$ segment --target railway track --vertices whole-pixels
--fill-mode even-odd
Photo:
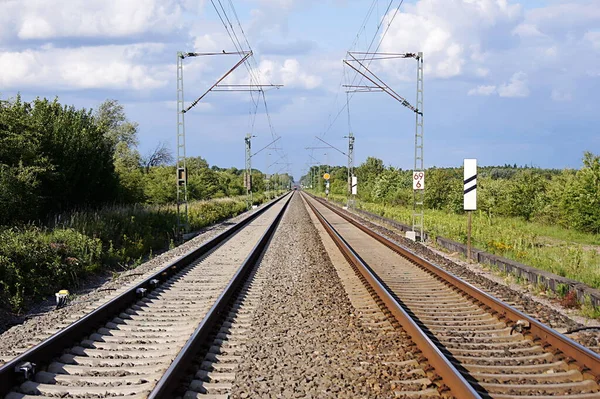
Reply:
[[[130,289],[16,358],[0,367],[0,395],[9,399],[21,399],[47,397],[93,397],[170,398],[178,388],[189,367],[200,350],[210,342],[211,334],[241,290],[247,289],[245,282],[276,229],[292,195],[288,194],[260,210],[187,255],[167,265],[156,274]]]
[[[565,398],[586,399],[599,398],[600,356],[504,303],[496,299],[361,225],[323,201],[303,195],[305,200],[346,258],[408,333],[457,398]]]

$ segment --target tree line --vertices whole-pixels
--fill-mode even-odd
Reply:
[[[557,224],[563,227],[596,234],[600,233],[600,156],[585,151],[581,168],[577,170],[567,169],[561,170],[512,165],[478,167],[478,210],[492,219],[497,216],[518,217],[528,221],[535,221],[548,224]],[[413,196],[412,183],[412,171],[385,166],[382,160],[370,156],[363,164],[356,168],[355,173],[358,179],[358,199],[369,202],[412,207]],[[434,168],[426,170],[425,206],[430,209],[436,209],[454,213],[463,213],[463,167],[451,168]],[[332,194],[346,195],[348,191],[346,166],[312,166],[308,173],[300,178],[303,184],[320,192],[325,192],[325,183],[322,174],[327,171],[331,174],[330,189]]]
[[[43,224],[55,215],[75,210],[98,208],[107,205],[144,203],[153,204],[172,204],[176,198],[176,173],[172,155],[165,143],[159,143],[152,152],[142,156],[138,149],[138,124],[127,119],[123,106],[115,100],[107,100],[94,111],[61,104],[57,99],[51,100],[38,98],[27,103],[18,96],[7,101],[0,101],[0,227],[37,221]],[[243,182],[243,169],[211,167],[201,156],[187,159],[189,199],[194,200],[243,195],[246,191]],[[265,175],[257,170],[253,170],[253,191],[260,192],[265,189]],[[291,177],[287,175],[273,176],[271,180],[289,184]]]

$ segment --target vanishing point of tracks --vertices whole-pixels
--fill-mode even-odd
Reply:
[[[16,358],[0,367],[0,395],[12,399],[48,397],[101,397],[164,398],[173,397],[194,360],[209,338],[214,340],[214,329],[235,305],[236,298],[247,289],[246,281],[274,232],[291,198],[289,194],[259,210],[249,217],[187,255],[169,264],[151,277],[120,295]],[[200,379],[207,374],[206,370],[199,370],[197,375]],[[193,384],[202,392],[202,382]],[[195,397],[194,392],[187,392],[185,397]]]
[[[378,298],[378,302],[394,316],[408,333],[456,398],[568,398],[585,399],[600,398],[600,356],[555,331],[459,279],[363,226],[322,200],[316,200],[305,195],[304,199],[347,259]]]

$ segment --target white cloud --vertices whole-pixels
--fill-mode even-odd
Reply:
[[[498,85],[481,85],[468,91],[468,96],[487,96],[496,95],[507,98],[524,97],[528,97],[530,94],[530,90],[528,86],[528,80],[527,75],[523,72],[517,72],[510,78],[509,82]]]
[[[39,50],[28,49],[20,52],[8,52],[0,53],[0,68],[3,72],[0,76],[0,87],[20,89],[24,87],[47,87],[67,89],[129,89],[142,90],[159,88],[166,85],[168,80],[167,70],[160,66],[150,66],[138,61],[140,55],[162,51],[163,45],[159,44],[137,44],[135,45],[114,45],[61,49],[56,49],[49,46]]]
[[[498,93],[500,97],[506,97],[510,98],[517,97],[528,97],[530,93],[528,86],[527,74],[522,72],[518,72],[513,75],[508,83],[503,84],[498,87]]]
[[[381,46],[383,52],[410,52],[423,51],[425,56],[425,72],[428,77],[449,78],[459,76],[467,73],[476,75],[487,68],[483,65],[488,53],[494,49],[494,43],[488,39],[496,35],[498,31],[502,33],[510,32],[522,19],[521,6],[509,4],[506,0],[420,0],[414,5],[406,5],[396,17]],[[388,70],[399,70],[398,63],[386,63]],[[409,71],[401,68],[400,77]],[[394,12],[385,17],[390,19]]]
[[[279,62],[271,60],[262,60],[259,65],[259,73],[265,80],[273,83],[274,84],[282,84],[287,88],[315,89],[321,85],[322,81],[321,77],[311,74],[305,71],[305,67],[301,65],[297,59],[287,59],[282,62]]]
[[[526,22],[537,27],[543,34],[550,35],[563,34],[567,33],[590,26],[595,26],[600,18],[600,8],[596,0],[578,1],[571,0],[558,2],[542,7],[534,8],[527,12]]]
[[[497,89],[495,85],[492,85],[488,86],[479,86],[469,91],[468,94],[470,96],[489,96],[493,94],[497,94]]]
[[[16,37],[22,40],[45,40],[69,37],[123,37],[151,32],[166,33],[171,32],[181,24],[182,6],[180,0],[77,0],[62,1],[44,0],[29,0],[25,1],[9,0],[0,3],[0,25],[4,25],[4,38]]]

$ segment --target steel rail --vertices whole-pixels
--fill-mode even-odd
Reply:
[[[360,257],[308,199],[306,202],[349,263],[361,274],[402,327],[408,334],[430,363],[454,396],[461,399],[482,398],[471,385],[417,324],[384,285],[368,265],[364,263]]]
[[[564,356],[579,364],[581,373],[590,373],[596,380],[600,378],[600,356],[594,352],[528,315],[497,299],[489,294],[445,270],[441,267],[421,257],[410,250],[391,241],[356,221],[321,199],[311,196],[326,207],[350,223],[395,252],[408,259],[416,265],[425,269],[442,281],[458,289],[491,310],[498,317],[514,323],[522,320],[528,322],[530,326],[526,332],[547,343],[554,348],[562,352]]]
[[[227,286],[193,333],[148,397],[148,399],[171,398],[175,397],[174,392],[185,375],[189,366],[202,347],[206,344],[206,340],[215,326],[226,312],[235,293],[239,290],[267,247],[270,240],[273,236],[282,217],[294,194],[292,193],[277,216],[252,250]]]
[[[4,397],[13,387],[23,382],[22,375],[15,369],[21,365],[28,362],[41,366],[48,363],[65,348],[79,341],[120,312],[139,299],[137,292],[140,288],[148,290],[153,288],[152,280],[165,281],[171,276],[177,273],[197,259],[220,245],[285,197],[289,192],[267,204],[243,220],[232,226],[201,246],[170,262],[160,270],[144,280],[86,315],[0,367],[0,397]]]

